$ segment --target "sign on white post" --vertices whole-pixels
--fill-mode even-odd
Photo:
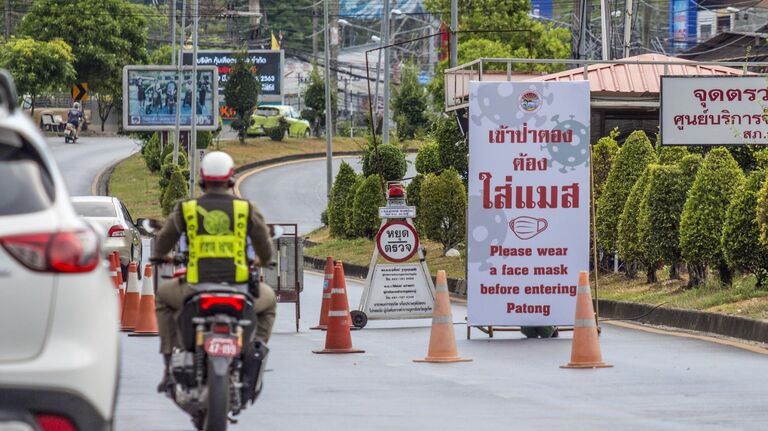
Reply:
[[[710,77],[686,76],[661,76],[661,144],[666,145],[727,145],[764,144],[768,143],[768,81],[767,77],[751,76],[732,76]]]
[[[588,82],[470,82],[469,127],[468,295],[468,325],[473,326],[533,326],[573,324],[579,271],[589,270],[590,110],[590,91]]]

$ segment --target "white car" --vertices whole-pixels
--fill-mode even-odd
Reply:
[[[111,430],[118,380],[119,358],[118,304],[114,288],[100,250],[102,240],[88,222],[79,217],[74,210],[62,177],[43,139],[30,119],[15,106],[16,94],[7,71],[0,71],[0,429],[47,431],[55,430],[74,431]]]

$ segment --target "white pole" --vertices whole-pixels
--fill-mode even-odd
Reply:
[[[608,11],[607,0],[601,0],[601,21],[602,43],[602,60],[610,60],[609,47],[608,22]]]
[[[630,56],[630,47],[632,28],[632,22],[633,0],[626,0],[624,27],[624,37],[623,58],[626,58]]]
[[[192,109],[190,139],[190,146],[188,155],[190,168],[190,197],[195,198],[195,189],[197,174],[196,160],[197,150],[196,146],[197,118],[197,106],[198,102],[197,97],[197,82],[198,78],[197,73],[198,69],[197,65],[198,43],[199,7],[199,0],[194,0],[193,15],[193,42],[192,65],[192,95],[191,100]]]
[[[390,107],[390,48],[384,48],[384,86],[383,117],[382,140],[383,144],[389,144],[389,129]],[[390,44],[390,17],[391,13],[389,0],[384,0],[383,9],[384,31],[382,35],[382,45],[385,46]]]
[[[457,34],[458,28],[458,0],[451,0],[451,10],[450,12],[451,18],[449,46],[450,54],[450,62],[449,64],[451,68],[458,66],[457,48],[458,40]]]
[[[179,49],[177,67],[177,88],[176,107],[175,132],[173,154],[173,160],[174,164],[178,164],[178,155],[180,140],[180,125],[181,119],[180,115],[181,111],[182,97],[181,98],[183,83],[183,56],[186,31],[186,0],[182,0],[182,15],[181,26],[182,32]]]
[[[332,119],[331,87],[332,85],[330,69],[331,65],[330,60],[330,36],[331,38],[329,23],[329,0],[324,0],[324,59],[325,65],[324,69],[325,87],[325,124],[326,146],[326,171],[327,193],[328,198],[330,198],[332,186],[332,132],[333,134]]]
[[[176,47],[176,0],[171,0],[170,5],[172,9],[171,18],[171,51],[172,49],[171,56],[171,65],[176,65],[176,51],[175,53]]]

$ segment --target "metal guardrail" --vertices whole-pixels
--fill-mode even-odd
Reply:
[[[452,68],[444,69],[445,83],[445,111],[451,111],[466,107],[468,103],[469,81],[511,81],[514,73],[514,65],[521,64],[557,64],[581,66],[586,77],[590,66],[598,64],[607,65],[653,65],[664,66],[663,74],[668,74],[670,66],[715,66],[737,68],[742,68],[744,74],[752,74],[748,69],[755,68],[768,69],[768,62],[743,62],[693,61],[681,59],[671,60],[606,60],[554,59],[498,58],[481,58]],[[496,73],[491,74],[487,73],[490,69]],[[502,74],[506,79],[498,79]],[[497,79],[486,79],[492,76]]]

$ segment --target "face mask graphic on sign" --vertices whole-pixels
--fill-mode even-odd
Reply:
[[[512,219],[509,223],[510,228],[517,237],[522,240],[527,240],[536,236],[548,228],[548,223],[546,219],[527,216],[522,216]]]

